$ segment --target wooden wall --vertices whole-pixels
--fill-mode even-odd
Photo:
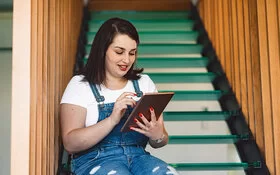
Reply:
[[[149,0],[89,0],[89,9],[92,10],[134,10],[155,11],[160,10],[158,11],[169,10],[185,10],[190,9],[191,4],[190,0],[153,0],[155,1]]]
[[[31,85],[30,89],[31,93],[30,126],[30,175],[52,175],[56,173],[58,162],[60,141],[59,126],[59,105],[62,94],[73,73],[78,37],[79,35],[83,9],[83,1],[53,0],[31,0]]]
[[[280,56],[279,58],[280,50],[279,46],[280,42],[280,0],[199,0],[198,9],[206,29],[216,51],[225,72],[230,82],[248,123],[263,154],[272,175],[280,175]]]

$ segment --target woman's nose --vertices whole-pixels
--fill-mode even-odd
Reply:
[[[125,54],[123,58],[123,62],[128,63],[129,63],[129,54]]]

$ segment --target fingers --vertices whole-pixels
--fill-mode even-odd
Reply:
[[[150,127],[150,123],[141,112],[139,115],[139,116],[143,122],[146,126]]]
[[[132,92],[125,92],[121,94],[117,99],[117,101],[124,99],[130,96],[130,97],[135,96],[136,96],[136,94]]]
[[[154,109],[153,107],[149,107],[151,108],[149,109],[151,114],[151,120],[152,122],[156,122],[157,121]]]

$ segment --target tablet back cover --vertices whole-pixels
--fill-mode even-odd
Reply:
[[[140,117],[139,118],[139,113],[142,113],[147,119],[149,121],[151,120],[149,107],[153,107],[156,115],[157,120],[158,118],[165,108],[173,96],[174,94],[174,92],[160,92],[158,93],[148,93],[142,96],[140,100],[137,103],[137,104],[130,115],[129,116],[123,127],[121,128],[121,132],[126,132],[131,131],[130,128],[131,127],[138,127],[134,120],[135,118],[139,120],[140,121],[142,121]]]

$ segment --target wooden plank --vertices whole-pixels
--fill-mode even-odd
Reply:
[[[231,39],[230,37],[232,34],[230,26],[229,6],[229,0],[224,0],[223,2],[222,0],[223,6],[224,21],[223,25],[224,27],[225,49],[225,69],[226,75],[230,83],[232,83],[232,74],[231,67],[232,69],[231,61],[232,57],[231,56]]]
[[[249,5],[248,1],[250,0],[245,0],[243,1],[244,13],[244,22],[245,40],[245,46],[246,64],[246,69],[247,85],[248,93],[247,91],[248,101],[248,114],[247,116],[245,115],[247,121],[250,127],[252,133],[255,135],[255,125],[253,124],[254,118],[254,110],[253,105],[254,107],[253,94],[252,75],[252,71],[251,44],[250,32],[249,13]]]
[[[252,70],[253,90],[252,88],[253,93],[255,117],[255,119],[250,123],[255,125],[256,133],[255,134],[256,141],[263,155],[264,155],[264,152],[263,152],[265,148],[264,143],[264,136],[263,131],[264,133],[263,122],[262,102],[261,97],[261,91],[260,62],[259,47],[258,43],[260,42],[258,35],[258,30],[257,9],[257,5],[255,0],[249,0],[249,9],[250,17],[249,21],[250,23],[251,45],[252,65]]]
[[[267,164],[271,174],[275,174],[274,159],[274,154],[272,125],[272,121],[271,102],[270,81],[269,66],[268,45],[267,26],[266,11],[266,7],[265,0],[258,0],[257,2],[258,20],[259,36],[259,40],[263,42],[259,42],[260,54],[261,83],[262,93],[262,103],[263,113],[264,133],[265,149],[264,151]]]
[[[42,51],[43,45],[43,34],[44,36],[43,29],[43,22],[44,18],[43,13],[43,1],[38,1],[38,23],[38,35],[38,48],[37,50],[38,54],[36,58],[33,59],[37,59],[37,68],[36,66],[37,78],[36,85],[37,93],[36,106],[37,108],[36,113],[37,111],[36,116],[32,116],[37,118],[36,123],[36,165],[35,169],[36,175],[42,174],[42,167],[43,163],[42,158],[43,151],[42,147],[43,147],[41,140],[43,139],[42,132],[43,132],[43,128],[41,120],[42,120],[43,106],[42,102],[43,86],[42,82],[43,76],[42,69],[43,71],[43,49]]]
[[[31,41],[31,75],[30,73],[31,79],[31,93],[32,91],[31,99],[30,112],[31,110],[30,117],[30,150],[37,150],[36,149],[36,136],[37,130],[36,126],[37,122],[36,120],[37,108],[36,104],[37,104],[37,59],[38,52],[37,54],[38,48],[38,19],[38,5],[37,0],[32,0],[31,7],[32,12],[31,25],[31,34],[32,32]],[[36,173],[36,153],[35,151],[31,151],[30,154],[30,170],[29,174],[31,175],[35,175]]]
[[[210,2],[209,5],[210,8],[209,11],[211,15],[209,15],[209,21],[210,25],[209,27],[211,31],[210,36],[211,34],[211,42],[214,48],[215,46],[216,39],[215,34],[215,23],[216,19],[215,8],[214,4],[215,6],[215,0],[211,0],[211,2],[209,1]]]
[[[237,14],[238,32],[238,39],[239,55],[238,60],[239,58],[239,65],[240,83],[240,97],[241,99],[240,104],[242,108],[242,110],[245,116],[248,116],[248,107],[247,94],[248,94],[247,90],[247,86],[246,67],[245,46],[244,26],[244,14],[243,5],[242,1],[237,0],[236,2],[237,8]]]
[[[47,170],[49,171],[46,173],[52,174],[57,171],[57,169],[58,155],[60,154],[55,150],[60,148],[55,148],[56,141],[55,132],[56,128],[55,127],[55,123],[59,121],[57,117],[56,112],[58,112],[55,108],[59,105],[55,98],[56,91],[55,86],[56,75],[57,69],[55,60],[57,59],[55,55],[56,55],[56,42],[52,42],[49,47],[50,57],[49,65],[50,63],[49,70],[49,75],[50,79],[49,86],[49,97],[48,95],[49,103],[49,109],[48,107],[49,115],[49,140],[48,144],[49,150],[49,159],[47,164],[50,165]],[[50,41],[55,41],[56,35],[56,28],[55,23],[57,12],[55,1],[56,0],[50,0],[49,3],[49,11],[50,9],[49,19],[50,29],[49,27],[50,32],[49,35]]]
[[[225,71],[225,36],[224,38],[225,34],[223,33],[225,33],[223,25],[224,18],[223,7],[223,1],[217,1],[218,5],[218,16],[217,20],[219,21],[219,30],[218,35],[219,33],[218,39],[219,37],[218,49],[219,47],[218,56],[219,58],[222,66]]]
[[[211,41],[212,39],[211,32],[212,34],[211,25],[211,21],[212,23],[211,19],[212,15],[210,10],[211,2],[209,0],[205,0],[205,27],[207,32],[210,39]]]
[[[221,54],[219,54],[220,50],[219,47],[220,43],[219,32],[220,34],[220,30],[219,23],[220,25],[221,21],[219,21],[219,0],[215,0],[214,6],[215,8],[214,13],[215,11],[215,13],[214,29],[213,29],[215,32],[215,42],[214,47],[216,51],[216,54],[219,55]]]
[[[89,11],[90,10],[133,10],[154,11],[161,11],[166,10],[170,11],[183,10],[190,10],[191,4],[192,3],[188,0],[172,0],[174,1],[166,0],[149,1],[145,0],[133,0],[129,1],[125,0],[117,0],[119,1],[111,0],[105,0],[107,1],[101,0],[90,0],[88,4]]]
[[[279,59],[280,55],[279,50],[280,49],[279,44],[280,40],[279,39],[279,26],[277,23],[279,15],[278,17],[277,11],[279,14],[279,9],[277,9],[277,1],[279,4],[279,1],[273,0],[266,0],[267,20],[268,33],[269,57],[270,73],[271,81],[271,85],[272,107],[273,124],[274,136],[274,146],[275,150],[274,154],[275,158],[275,174],[280,174],[280,137],[279,139],[280,133],[280,121],[279,117],[280,111],[280,89],[279,91],[280,83],[280,63]]]
[[[42,175],[46,175],[48,174],[47,170],[48,160],[48,154],[49,150],[48,143],[49,138],[48,133],[48,129],[49,125],[48,120],[49,117],[48,112],[49,101],[48,96],[49,91],[48,87],[49,85],[48,81],[49,81],[48,76],[49,72],[48,67],[49,69],[49,64],[48,62],[50,58],[49,57],[49,47],[50,43],[49,32],[49,10],[48,1],[50,0],[43,0],[42,4],[43,8],[41,9],[43,13],[43,32],[42,39],[43,45],[41,49],[42,49],[42,70],[41,68],[42,74],[42,102],[41,100],[42,106],[42,110],[41,119],[42,120],[38,121],[42,123],[42,139],[37,141],[42,142],[42,167],[41,172],[42,170]]]
[[[61,81],[60,76],[61,78],[61,67],[62,67],[60,63],[60,53],[61,41],[57,39],[55,40],[54,40],[56,48],[55,53],[55,58],[54,56],[56,68],[55,85],[55,100],[59,105],[59,102],[61,98],[62,90],[60,87]],[[54,124],[56,129],[55,130],[55,154],[56,158],[55,162],[56,162],[54,170],[57,171],[58,167],[58,163],[60,152],[64,150],[60,150],[61,141],[59,129],[60,128],[59,124],[60,123],[56,121],[59,121],[59,107],[58,105],[55,109],[55,122]],[[55,2],[55,9],[56,13],[55,18],[55,38],[60,38],[61,36],[61,25],[60,27],[61,21],[60,23],[61,16],[61,12],[60,14],[61,8],[61,1],[58,1],[54,0]]]
[[[233,51],[232,58],[234,67],[233,70],[233,74],[234,79],[233,82],[234,86],[233,87],[235,94],[236,97],[240,105],[241,99],[240,88],[240,76],[239,57],[239,51],[238,40],[240,39],[239,37],[237,21],[237,15],[236,0],[232,0],[231,3],[232,14],[231,18],[232,20],[232,28],[233,32],[231,36],[232,36],[232,46]]]
[[[199,1],[198,5],[200,17],[203,23],[204,25],[205,23],[204,19],[205,17],[205,11],[204,4],[204,0],[200,0],[202,1]]]

